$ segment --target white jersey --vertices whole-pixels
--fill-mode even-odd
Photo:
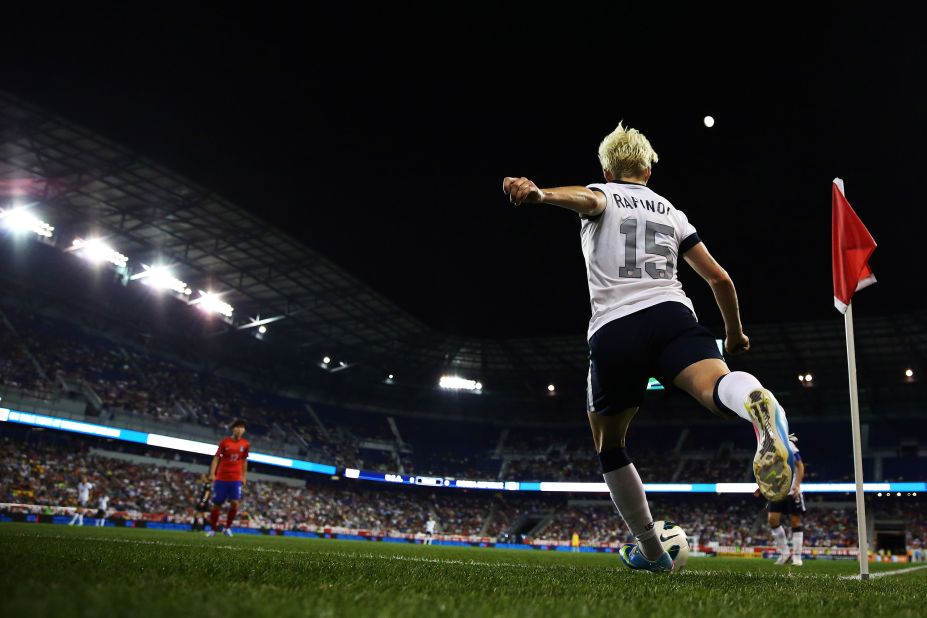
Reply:
[[[98,503],[98,510],[106,511],[108,507],[109,497],[104,495],[99,498]]]
[[[682,303],[695,313],[692,304],[675,275],[680,256],[701,241],[685,215],[664,198],[642,184],[621,182],[587,185],[590,189],[604,193],[608,204],[601,214],[592,218],[582,218],[581,227],[582,250],[585,258],[592,313],[587,336],[591,337],[596,331],[608,322],[663,302],[673,301]]]
[[[801,461],[801,456],[799,451],[795,443],[790,440],[787,444],[787,447],[792,451],[795,462],[797,468],[798,462]],[[798,481],[797,469],[795,475],[793,474],[792,482],[790,488],[790,496],[792,491],[794,491],[796,484]],[[803,497],[800,493],[799,497],[802,505],[804,508],[804,502]]]
[[[90,495],[90,491],[93,487],[93,484],[88,482],[80,482],[77,487],[78,493],[78,500],[81,505],[85,505],[89,501]]]
[[[433,519],[429,519],[426,523],[426,532],[430,534],[434,533],[435,531],[436,523]]]

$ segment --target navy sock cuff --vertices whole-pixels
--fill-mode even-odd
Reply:
[[[792,532],[802,532],[804,527],[799,525],[792,528]]]
[[[713,399],[716,406],[721,413],[732,418],[738,418],[737,414],[723,403],[719,396],[719,390],[720,382],[729,374],[725,374],[725,376],[720,377],[716,382],[713,391]]]
[[[603,474],[619,469],[632,463],[624,447],[607,449],[598,454]]]

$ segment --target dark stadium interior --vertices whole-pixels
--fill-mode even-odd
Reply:
[[[684,212],[735,283],[750,351],[724,357],[731,369],[756,375],[785,408],[806,472],[804,543],[816,560],[863,559],[857,516],[845,322],[833,305],[830,194],[833,178],[845,178],[847,197],[879,244],[870,262],[879,282],[853,297],[863,477],[865,512],[874,561],[927,561],[927,491],[912,488],[927,483],[927,313],[917,236],[924,222],[919,185],[927,133],[923,32],[907,35],[903,11],[875,29],[854,10],[822,6],[774,12],[729,28],[695,7],[680,9],[683,26],[645,37],[645,24],[611,32],[621,55],[588,49],[575,60],[566,40],[527,41],[514,10],[478,32],[462,7],[455,27],[391,29],[379,25],[377,10],[312,8],[308,20],[283,19],[289,9],[206,11],[193,7],[180,23],[156,15],[99,37],[73,27],[36,39],[24,28],[11,28],[2,45],[34,51],[0,58],[0,530],[33,523],[65,524],[80,513],[111,528],[150,528],[202,541],[219,530],[199,502],[216,444],[242,419],[252,451],[234,534],[421,544],[430,519],[439,545],[565,551],[575,533],[588,553],[611,553],[634,539],[610,498],[586,419],[589,298],[576,214],[551,207],[510,205],[501,189],[503,176],[524,174],[545,187],[600,182],[597,143],[622,120],[646,133],[660,157],[649,185]],[[753,467],[759,434],[746,422],[715,417],[683,392],[668,385],[648,391],[627,436],[627,452],[645,484],[653,517],[683,526],[695,558],[771,557],[775,541]],[[725,328],[711,289],[689,266],[677,272],[702,324],[721,342]],[[11,214],[28,211],[54,227],[53,235],[13,229]],[[122,265],[88,257],[87,243],[99,240],[123,255]],[[98,518],[78,495],[84,476],[93,484],[92,501],[109,498]],[[448,377],[471,381],[458,391],[440,385]],[[669,38],[689,41],[662,56]],[[151,284],[160,267],[172,282]],[[116,10],[99,27],[122,22]]]

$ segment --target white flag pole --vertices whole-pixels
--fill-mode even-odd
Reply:
[[[860,575],[861,580],[869,580],[869,575],[867,525],[865,507],[864,494],[860,423],[858,397],[856,362],[852,310],[852,302],[850,302],[844,315],[845,321],[849,377],[849,382],[854,466],[856,489],[856,500],[858,528]]]

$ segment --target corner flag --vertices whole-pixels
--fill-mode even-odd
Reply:
[[[856,492],[857,526],[859,549],[860,580],[869,580],[868,552],[869,548],[865,508],[860,422],[853,322],[852,297],[856,291],[874,283],[875,279],[867,262],[877,245],[846,199],[842,179],[835,178],[832,187],[832,222],[834,301],[836,307],[844,316],[846,332],[852,439]]]
[[[845,314],[855,292],[876,282],[868,263],[869,259],[876,247],[876,243],[845,197],[842,179],[835,178],[832,187],[832,241],[834,300],[835,306],[841,313]]]

